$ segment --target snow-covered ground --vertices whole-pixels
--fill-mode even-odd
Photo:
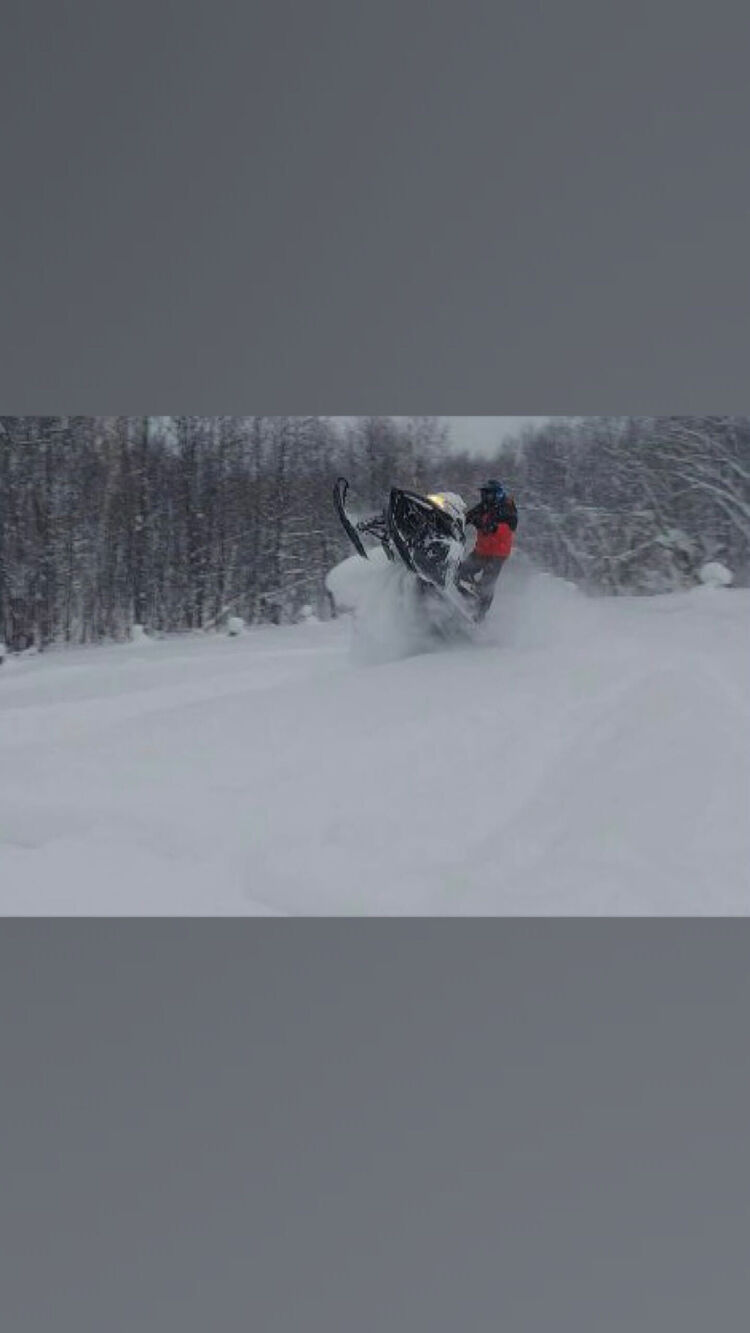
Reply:
[[[513,560],[501,578],[493,614],[475,641],[420,652],[384,612],[373,570],[363,594],[367,632],[353,640],[352,619],[252,631],[239,636],[198,635],[8,659],[0,668],[0,911],[5,913],[168,914],[310,913],[714,914],[750,911],[750,591],[715,587],[655,598],[592,599]],[[363,579],[364,562],[354,560],[336,573],[341,588]]]

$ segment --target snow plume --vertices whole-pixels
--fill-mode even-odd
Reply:
[[[501,573],[492,606],[485,621],[476,634],[476,642],[512,649],[526,650],[547,648],[552,652],[581,632],[582,623],[586,618],[591,599],[573,584],[541,571],[520,552],[514,552]]]
[[[353,612],[352,631],[352,655],[355,662],[363,665],[384,663],[430,651],[443,642],[435,635],[440,628],[435,612],[431,615],[424,600],[420,596],[416,580],[411,573],[400,565],[389,562],[383,551],[375,547],[366,561],[357,555],[346,559],[329,573],[326,582],[339,610]]]
[[[484,623],[470,628],[450,607],[435,599],[421,597],[414,577],[404,567],[388,561],[383,551],[375,547],[367,561],[356,555],[343,561],[330,572],[326,581],[340,611],[352,612],[352,657],[357,664],[377,664],[431,652],[473,645],[517,649],[553,648],[580,631],[581,615],[585,616],[588,598],[572,584],[541,572],[518,552],[513,555],[501,573],[493,603]]]

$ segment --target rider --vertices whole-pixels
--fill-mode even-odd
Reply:
[[[491,479],[480,487],[480,502],[466,513],[466,522],[477,529],[476,545],[460,566],[459,581],[466,586],[472,587],[478,594],[482,610],[485,614],[492,602],[497,579],[506,560],[511,553],[518,520],[517,510],[514,498],[499,481]]]

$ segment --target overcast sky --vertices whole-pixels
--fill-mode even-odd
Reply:
[[[439,419],[449,423],[450,437],[456,448],[480,455],[488,456],[495,452],[500,443],[519,434],[526,425],[541,423],[549,420],[549,416],[447,416]],[[349,424],[357,419],[353,417],[332,417],[331,420]],[[409,418],[394,416],[395,421],[405,422]]]
[[[500,441],[516,434],[527,424],[542,422],[548,418],[543,417],[521,416],[467,416],[445,418],[450,425],[451,435],[457,446],[478,454],[489,454],[494,451]]]

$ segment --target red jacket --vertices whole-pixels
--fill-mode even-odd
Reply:
[[[477,555],[484,557],[506,558],[510,555],[513,544],[513,533],[506,522],[500,522],[493,532],[478,531],[475,549]]]
[[[517,526],[517,511],[513,497],[507,497],[502,508],[486,508],[480,503],[467,513],[466,520],[477,528],[477,538],[474,551],[478,556],[506,559],[511,553],[515,530]]]

